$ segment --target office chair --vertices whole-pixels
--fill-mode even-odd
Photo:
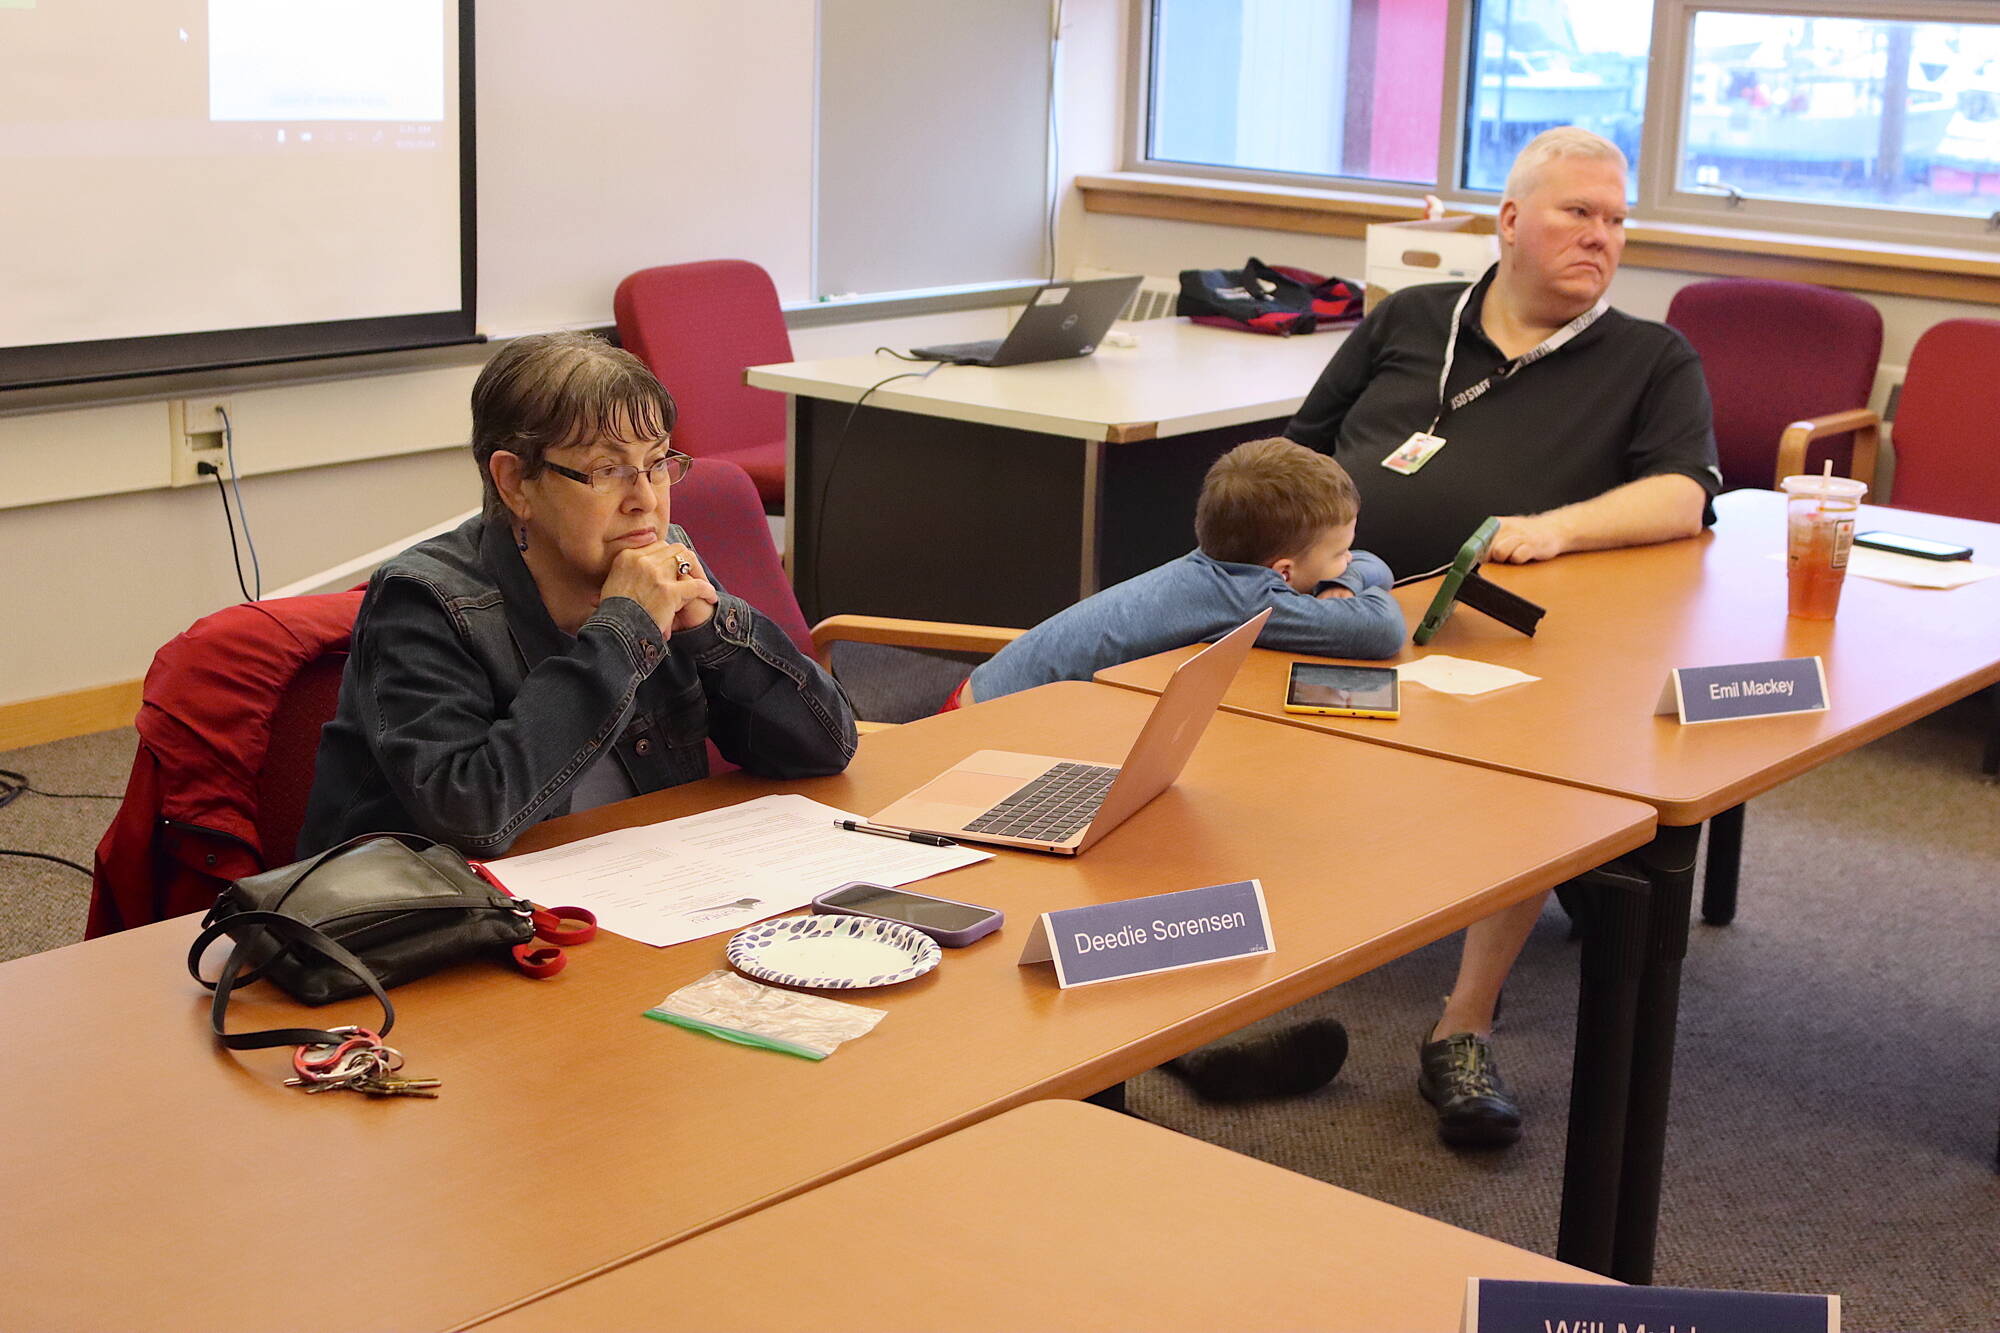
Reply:
[[[122,804],[97,848],[86,939],[207,908],[227,882],[292,861],[311,785],[321,726],[333,717],[361,592],[356,591],[235,605],[203,618],[158,651],[146,676],[136,723],[140,742]]]
[[[620,342],[650,367],[676,399],[680,421],[673,434],[675,448],[697,458],[725,458],[750,474],[767,512],[783,511],[787,430],[785,395],[745,385],[742,372],[751,365],[791,361],[791,347],[774,284],[761,266],[743,260],[716,260],[648,268],[627,276],[614,294],[614,313]]]
[[[1848,293],[1802,283],[1749,279],[1723,279],[1689,284],[1674,295],[1664,322],[1681,332],[1699,353],[1712,400],[1719,462],[1727,489],[1775,487],[1780,477],[1819,468],[1830,457],[1838,473],[1873,483],[1876,455],[1876,423],[1849,419],[1870,400],[1883,339],[1882,316],[1872,303]]]
[[[710,457],[697,460],[686,478],[673,489],[671,519],[687,532],[703,562],[727,589],[764,613],[831,673],[833,644],[840,642],[990,654],[1022,635],[1022,629],[856,615],[835,615],[808,629],[775,545],[755,487],[743,469],[724,459]],[[863,722],[863,731],[879,729],[883,724]]]
[[[1892,500],[1898,507],[2000,523],[2000,450],[1992,442],[1993,423],[2000,418],[2000,319],[1955,319],[1939,323],[1921,335],[1910,358],[1892,425],[1896,464]],[[1980,768],[1987,777],[2000,776],[2000,687],[1987,688],[1992,713]]]
[[[1892,437],[1896,458],[1892,500],[1897,507],[2000,523],[2000,449],[1993,444],[1994,424],[2000,420],[2000,319],[1952,319],[1938,324],[1921,335],[1912,353],[1895,412]]]
[[[1819,467],[1831,458],[1836,471],[1874,484],[1880,426],[1866,410],[1880,356],[1883,333],[1880,313],[1872,303],[1847,293],[1802,283],[1749,279],[1723,279],[1689,284],[1675,294],[1664,321],[1682,333],[1699,354],[1712,401],[1719,464],[1726,489],[1775,487],[1779,478]],[[1702,918],[1715,926],[1734,918],[1745,810],[1740,804],[1711,818],[1703,884]]]

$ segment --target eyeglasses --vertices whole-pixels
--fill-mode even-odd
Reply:
[[[584,472],[546,461],[544,465],[548,470],[579,483],[587,484],[598,494],[614,494],[627,489],[636,477],[643,474],[654,487],[670,486],[684,480],[691,468],[694,460],[685,454],[671,452],[644,468],[628,464],[605,465]]]

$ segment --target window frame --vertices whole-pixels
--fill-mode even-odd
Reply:
[[[1984,217],[1747,197],[1737,206],[1723,194],[1677,190],[1691,24],[1697,12],[1714,11],[1840,18],[2000,25],[1992,0],[1653,0],[1653,63],[1648,75],[1633,224],[1722,233],[1752,233],[1767,241],[1775,234],[1923,249],[2000,253],[2000,228]],[[1370,204],[1419,204],[1424,194],[1434,194],[1458,211],[1490,212],[1498,207],[1500,191],[1463,188],[1476,0],[1447,0],[1446,44],[1441,94],[1437,186],[1181,162],[1146,156],[1152,109],[1153,17],[1156,0],[1131,0],[1124,171],[1135,173],[1276,187]]]

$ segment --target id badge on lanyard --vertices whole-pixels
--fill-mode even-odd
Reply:
[[[1529,365],[1557,351],[1595,322],[1609,306],[1605,298],[1523,355],[1501,366],[1492,374],[1447,399],[1445,395],[1463,315],[1475,283],[1464,290],[1453,308],[1439,383],[1439,407],[1427,429],[1413,432],[1406,441],[1382,460],[1382,467],[1407,476],[1416,473],[1449,442],[1436,431],[1446,413],[1464,407],[1484,395],[1496,382],[1507,379]]]

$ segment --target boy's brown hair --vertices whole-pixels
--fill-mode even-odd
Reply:
[[[1326,529],[1352,522],[1358,514],[1358,492],[1346,471],[1330,457],[1281,437],[1242,443],[1218,459],[1207,472],[1197,505],[1195,524],[1199,548],[1212,559],[1231,563],[1267,564],[1280,558],[1300,556],[1317,542]]]

